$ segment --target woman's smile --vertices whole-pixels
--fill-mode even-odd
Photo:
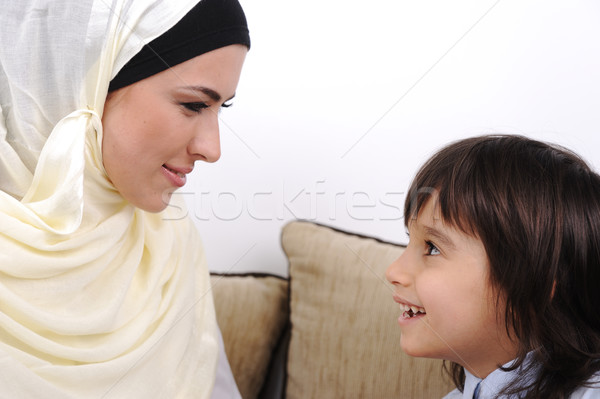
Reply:
[[[170,166],[166,164],[163,164],[162,167],[163,172],[167,178],[174,186],[178,187],[182,187],[186,184],[187,176],[185,175],[189,174],[193,170],[193,166],[188,168],[178,168]]]

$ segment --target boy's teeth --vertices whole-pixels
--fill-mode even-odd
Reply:
[[[399,305],[401,309],[408,317],[412,317],[416,315],[417,313],[426,314],[425,309],[420,307],[415,306],[411,306],[404,304],[399,304]]]

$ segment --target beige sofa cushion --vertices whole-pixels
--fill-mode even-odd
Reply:
[[[217,319],[222,332],[226,352],[237,384],[243,399],[253,399],[257,398],[266,376],[272,353],[281,335],[288,317],[288,281],[274,276],[262,275],[229,275],[225,276],[213,275],[211,279]]]
[[[452,389],[448,379],[442,376],[440,360],[410,358],[400,350],[400,331],[396,322],[400,311],[393,301],[391,288],[385,280],[384,272],[388,265],[400,255],[404,248],[371,239],[341,232],[308,222],[291,222],[284,227],[282,235],[283,248],[289,259],[290,289],[290,306],[292,329],[288,355],[287,399],[366,398],[440,398]]]

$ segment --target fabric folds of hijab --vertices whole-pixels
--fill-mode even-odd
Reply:
[[[216,324],[206,265],[197,233],[177,195],[163,213],[151,214],[132,207],[120,196],[108,179],[102,165],[102,112],[110,80],[143,46],[174,26],[198,1],[83,0],[71,1],[2,1],[0,27],[0,398],[208,398],[212,388],[217,358]]]
[[[188,12],[176,25],[144,47],[126,64],[112,80],[109,87],[109,91],[113,91],[150,76],[195,56],[232,44],[242,44],[250,48],[250,38],[246,18],[238,0],[203,0]]]

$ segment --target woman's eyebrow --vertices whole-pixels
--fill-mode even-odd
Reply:
[[[202,86],[184,86],[183,89],[202,93],[209,96],[213,101],[217,102],[221,100],[221,96],[219,93],[212,89]]]
[[[183,89],[203,93],[209,96],[212,100],[216,102],[220,101],[222,97],[219,93],[212,89],[206,87],[200,86],[184,86]],[[232,100],[235,96],[235,94],[229,98],[224,102]]]

